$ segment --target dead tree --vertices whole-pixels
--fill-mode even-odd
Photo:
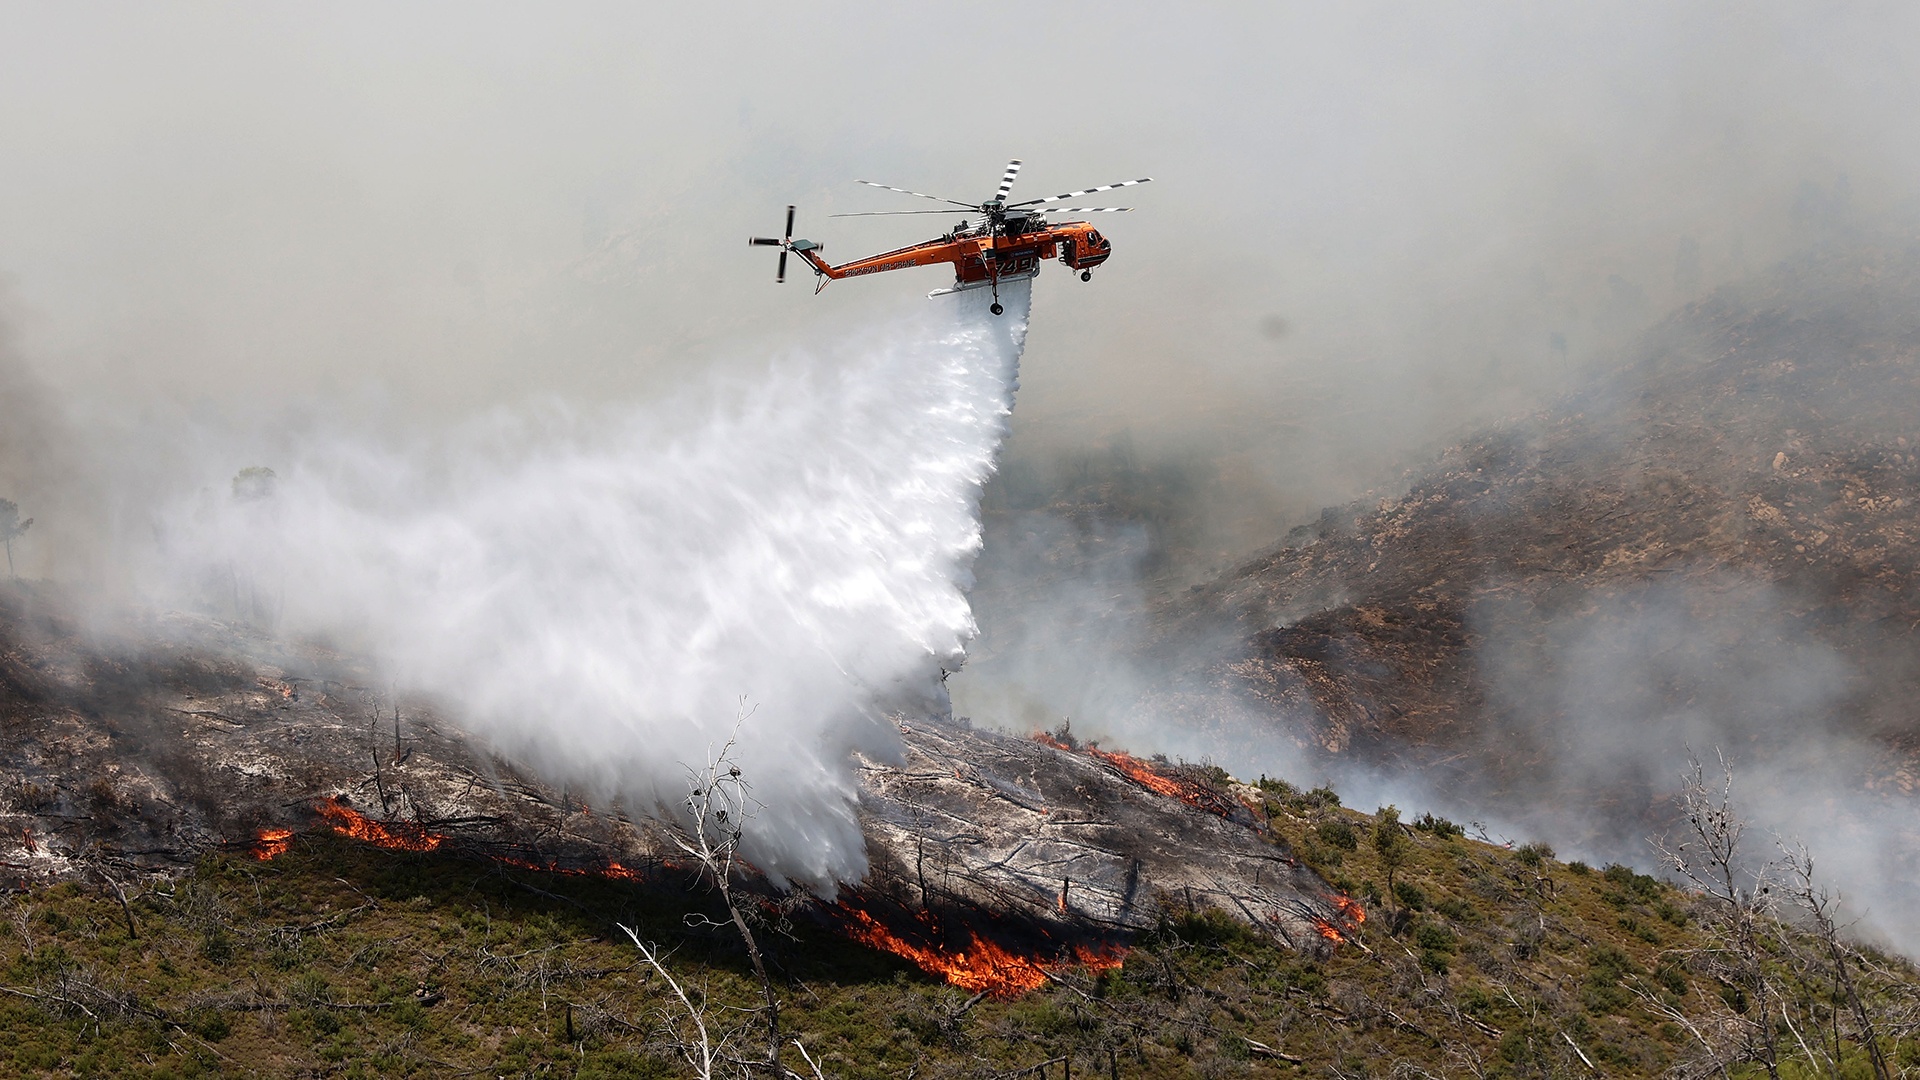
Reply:
[[[681,1056],[698,1080],[713,1080],[717,1060],[725,1060],[716,1050],[716,1046],[705,1020],[705,996],[698,1005],[662,962],[662,953],[658,946],[641,940],[635,928],[616,924],[633,942],[645,961],[664,982],[693,1026],[692,1038],[681,1033],[672,1011],[662,1010],[661,1022],[668,1035],[668,1041]]]
[[[4,543],[9,567],[9,576],[17,578],[12,557],[12,544],[14,540],[24,535],[35,521],[30,518],[21,520],[17,504],[10,500],[0,499],[0,543]]]
[[[1763,1065],[1771,1080],[1778,1080],[1778,1036],[1773,1018],[1777,1008],[1764,964],[1762,930],[1772,907],[1771,887],[1767,868],[1749,869],[1740,856],[1739,844],[1747,824],[1731,807],[1732,769],[1722,755],[1719,760],[1724,779],[1710,787],[1700,760],[1689,753],[1689,771],[1683,774],[1680,802],[1688,824],[1688,838],[1674,845],[1663,838],[1651,840],[1665,863],[1704,895],[1722,918],[1719,926],[1713,927],[1719,971],[1712,972],[1747,998],[1747,1055]]]
[[[1808,918],[1819,948],[1829,962],[1837,998],[1844,998],[1855,1021],[1857,1038],[1865,1044],[1876,1080],[1890,1080],[1890,1068],[1884,1056],[1872,1018],[1861,997],[1851,971],[1852,951],[1841,941],[1835,915],[1840,903],[1840,896],[1816,884],[1812,857],[1804,845],[1783,846],[1783,860],[1791,879],[1791,898]],[[1841,1071],[1843,1048],[1836,1030],[1833,1047],[1835,1073]]]
[[[710,883],[728,912],[726,925],[694,913],[685,918],[690,927],[731,925],[741,939],[762,992],[761,1016],[765,1023],[766,1052],[760,1060],[733,1063],[765,1071],[782,1080],[807,1080],[782,1064],[778,997],[756,938],[736,894],[735,876],[741,864],[738,852],[748,824],[758,806],[739,767],[731,760],[739,726],[750,713],[744,707],[735,727],[735,733],[701,769],[687,768],[689,793],[683,801],[684,815],[669,819],[667,832],[673,843],[696,863],[700,876]],[[716,1064],[733,1060],[727,1051],[728,1035],[716,1041],[705,1024],[704,1005],[697,1006],[661,962],[659,949],[642,942],[633,928],[620,927],[641,951],[644,960],[667,982],[695,1030],[698,1042],[678,1041],[681,1053],[702,1080],[711,1080]],[[820,1066],[797,1040],[793,1042],[817,1079],[821,1078]]]
[[[1400,824],[1398,809],[1392,805],[1376,810],[1372,842],[1386,881],[1387,897],[1404,913],[1406,905],[1398,900],[1395,888],[1397,874],[1408,857],[1410,844]]]
[[[708,880],[718,894],[746,950],[763,995],[762,1011],[766,1026],[767,1048],[766,1065],[778,1076],[785,1072],[780,1064],[779,1004],[760,949],[735,895],[734,880],[739,863],[738,850],[744,836],[744,828],[756,805],[739,767],[731,760],[736,737],[730,737],[703,769],[688,768],[689,794],[684,801],[685,817],[668,830],[671,840],[682,852],[695,860],[702,876]],[[700,915],[689,915],[690,925],[718,925]]]

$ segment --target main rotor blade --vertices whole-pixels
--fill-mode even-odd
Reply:
[[[916,211],[870,212],[832,214],[828,216],[835,218],[865,216],[884,216],[925,215],[929,214],[951,216],[957,216],[953,210],[922,210]],[[978,207],[968,207],[969,210],[977,211]]]
[[[788,250],[783,247],[779,259],[779,264],[776,279],[777,283],[783,283],[786,269],[788,254]]]
[[[926,199],[948,203],[952,205],[966,207],[970,209],[978,209],[975,204],[953,200],[863,180],[856,180],[857,183]]]
[[[778,239],[753,237],[749,240],[750,246],[779,246],[784,242]]]
[[[995,202],[1004,204],[1022,164],[1021,160],[1013,159],[1009,164],[996,193]]]
[[[787,208],[786,224],[784,232],[785,242],[790,244],[792,240],[796,207],[790,204]]]
[[[1048,208],[1047,214],[1065,214],[1111,212],[1130,212],[1135,208],[1127,207],[1094,207],[1090,208]]]
[[[1152,178],[1141,178],[1058,195],[1041,199],[1031,200],[1010,205],[1008,209],[1054,202],[1078,197],[1102,191],[1110,190],[1152,182]]]

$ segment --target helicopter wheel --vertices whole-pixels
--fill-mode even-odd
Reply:
[[[997,316],[1004,314],[1004,307],[1000,303],[996,302],[990,306],[991,313]]]
[[[1084,282],[1088,282],[1091,278],[1091,274],[1090,270],[1083,270],[1080,274],[1080,279]]]

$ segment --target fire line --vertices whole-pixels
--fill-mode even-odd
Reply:
[[[1102,750],[1093,742],[1076,747],[1041,731],[1032,735],[1034,741],[1066,753],[1080,753],[1106,763],[1136,783],[1159,795],[1176,799],[1192,807],[1228,820],[1239,820],[1233,804],[1208,787],[1166,775],[1155,769],[1152,764],[1125,752]]]
[[[438,850],[448,837],[412,823],[376,821],[347,806],[338,796],[332,796],[315,805],[316,812],[336,834],[365,842],[384,849],[425,853]],[[533,859],[507,855],[492,855],[493,860],[516,868],[574,876],[588,876],[638,882],[643,878],[639,872],[618,862],[609,862],[603,867],[570,867],[552,859]],[[256,860],[269,861],[290,850],[294,832],[283,827],[258,830],[250,852]]]
[[[842,915],[841,930],[854,941],[903,957],[930,974],[939,976],[958,988],[1009,998],[1044,986],[1054,974],[1079,965],[1098,972],[1121,967],[1128,950],[1119,944],[1073,946],[1065,955],[1053,957],[1023,955],[966,930],[967,945],[955,951],[930,943],[939,934],[930,914],[921,913],[928,943],[915,942],[895,933],[870,914],[843,901],[834,908]],[[346,806],[337,795],[317,803],[315,810],[334,833],[390,850],[428,853],[439,849],[449,837],[408,822],[378,822]],[[494,861],[521,869],[631,881],[642,881],[642,874],[615,861],[600,868],[570,868],[552,860],[537,860],[506,855],[492,855]],[[290,850],[295,833],[290,828],[259,829],[249,853],[257,860],[270,861]]]
[[[1054,974],[1078,965],[1100,972],[1122,966],[1127,951],[1124,946],[1074,946],[1067,957],[1052,959],[1023,956],[968,931],[966,946],[955,951],[910,941],[890,930],[871,914],[842,902],[837,909],[851,921],[845,928],[848,936],[871,947],[903,957],[930,974],[938,976],[960,989],[1009,998],[1044,986]],[[920,915],[930,934],[935,929],[928,914]]]

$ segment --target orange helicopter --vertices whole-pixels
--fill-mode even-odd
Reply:
[[[835,266],[821,258],[822,244],[792,236],[796,207],[788,205],[785,234],[781,239],[753,237],[751,246],[777,246],[781,251],[776,281],[784,282],[788,251],[808,262],[819,279],[816,294],[831,281],[918,266],[953,263],[955,285],[929,293],[930,297],[983,287],[993,289],[992,314],[1004,314],[997,292],[1000,281],[1037,275],[1041,260],[1058,258],[1089,282],[1092,270],[1111,255],[1111,243],[1085,221],[1048,222],[1049,214],[1129,212],[1131,207],[1051,208],[1051,204],[1099,192],[1147,183],[1148,177],[1012,204],[1006,201],[1021,163],[1011,160],[993,199],[977,205],[861,180],[855,182],[963,208],[982,217],[978,225],[962,219],[953,230],[933,240]],[[838,214],[833,217],[953,214],[951,209]]]

